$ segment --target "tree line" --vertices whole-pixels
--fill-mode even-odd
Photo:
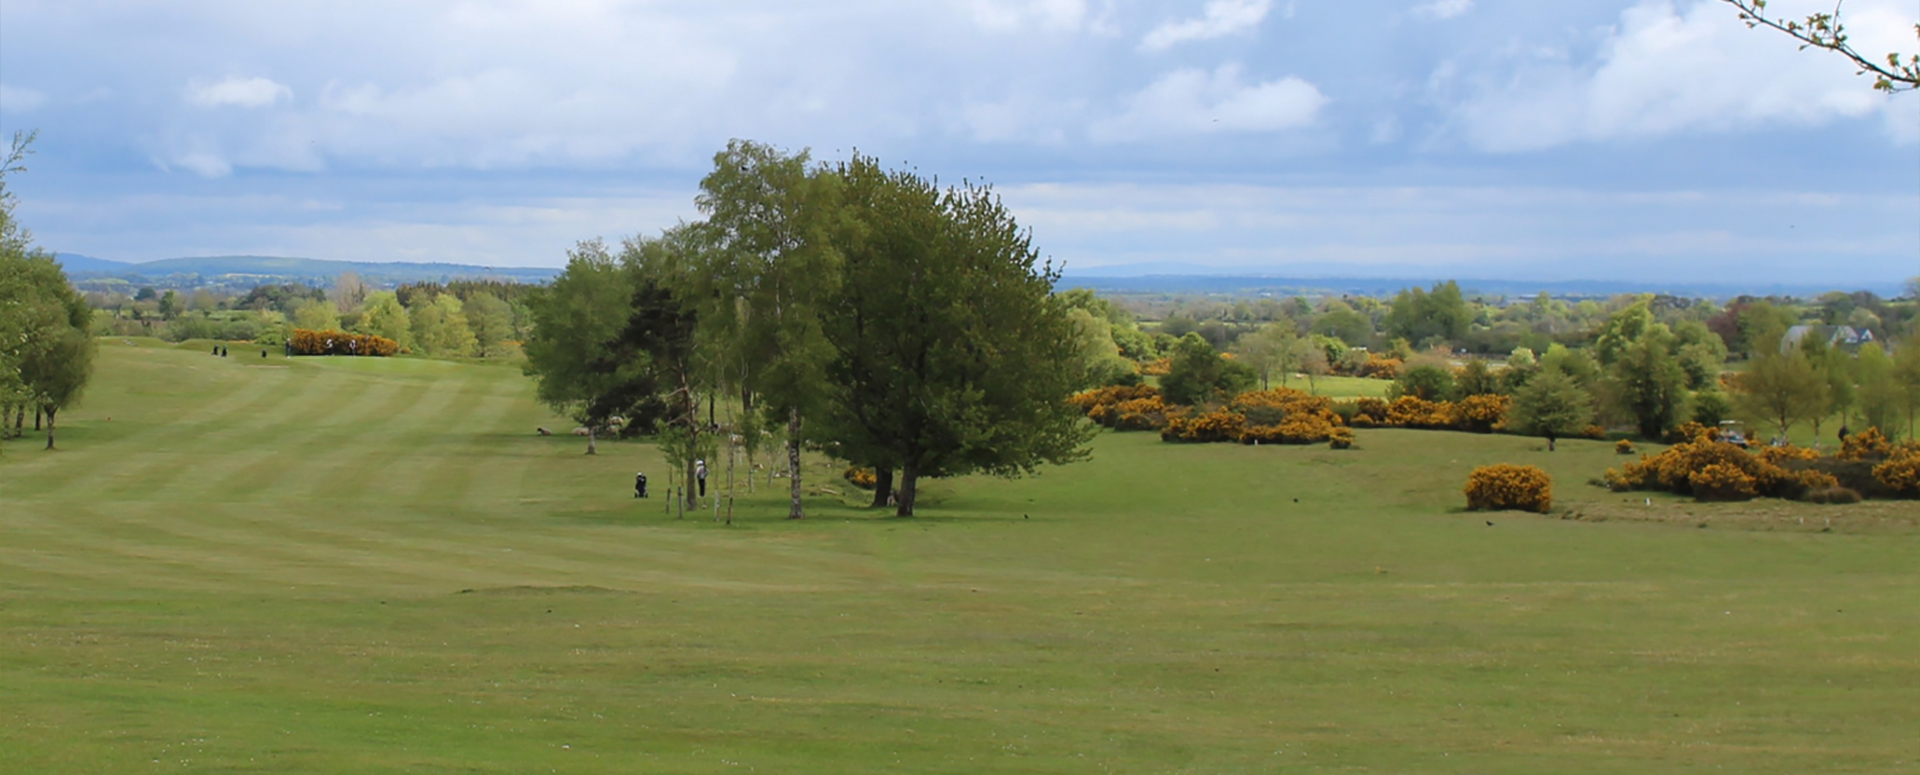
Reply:
[[[947,184],[858,155],[833,163],[738,139],[717,154],[695,200],[704,218],[611,247],[598,241],[580,243],[559,278],[527,298],[533,324],[524,348],[542,400],[596,430],[621,417],[629,430],[658,432],[668,458],[690,482],[695,460],[711,456],[721,443],[752,455],[762,436],[774,437],[785,456],[790,518],[803,517],[801,453],[808,445],[876,473],[875,505],[894,499],[897,515],[913,515],[921,479],[979,472],[1010,475],[1080,459],[1092,430],[1064,400],[1089,381],[1069,305],[1052,291],[1059,272],[1044,260],[989,186]],[[729,406],[726,424],[715,418],[715,403]]]

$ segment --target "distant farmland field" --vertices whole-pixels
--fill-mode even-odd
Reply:
[[[606,443],[590,458],[515,369],[411,359],[211,358],[203,347],[105,339],[88,401],[62,418],[61,451],[41,452],[36,437],[6,444],[0,467],[0,773],[230,772],[1443,773],[1910,773],[1920,769],[1920,536],[1912,502],[1836,507],[1773,503],[1699,505],[1661,496],[1624,498],[1583,484],[1621,459],[1603,442],[1565,441],[1551,455],[1533,438],[1362,429],[1357,448],[1163,444],[1152,434],[1103,434],[1089,461],[1020,480],[969,478],[933,483],[915,519],[869,512],[826,459],[810,461],[809,520],[785,521],[784,480],[740,500],[733,527],[663,513],[664,467],[649,443]],[[1560,514],[1464,513],[1460,486],[1473,466],[1498,462],[1541,464],[1554,475]],[[652,475],[655,499],[630,497],[636,469]]]

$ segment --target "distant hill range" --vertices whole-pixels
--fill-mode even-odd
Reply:
[[[499,267],[442,263],[362,262],[270,256],[225,256],[167,259],[138,263],[118,262],[63,252],[55,256],[78,286],[89,287],[129,285],[163,288],[227,287],[244,288],[273,283],[295,283],[325,286],[349,271],[375,287],[466,279],[492,279],[534,283],[548,282],[561,271],[557,268]],[[1413,287],[1428,287],[1447,278],[1311,278],[1226,274],[1136,273],[1122,267],[1108,275],[1098,268],[1065,275],[1059,284],[1062,288],[1089,288],[1108,294],[1197,294],[1242,297],[1338,296],[1345,294],[1380,297]],[[1828,286],[1766,282],[1678,283],[1657,281],[1540,281],[1458,278],[1466,293],[1485,296],[1531,296],[1543,291],[1557,297],[1603,297],[1626,293],[1662,293],[1687,297],[1724,299],[1742,295],[1813,297],[1826,292],[1867,290],[1891,299],[1904,293],[1899,282],[1845,284]]]
[[[379,286],[428,281],[439,282],[462,279],[494,279],[536,283],[548,281],[558,274],[558,268],[492,267],[444,263],[362,262],[286,257],[252,256],[222,256],[166,259],[139,263],[118,262],[63,252],[55,256],[77,284],[96,284],[100,281],[122,281],[131,285],[149,285],[157,287],[250,286],[273,283],[330,284],[343,273],[353,273],[369,284]]]
[[[1744,295],[1810,298],[1832,291],[1869,291],[1886,298],[1897,298],[1905,292],[1899,282],[1822,285],[1761,282],[1683,283],[1657,281],[1544,281],[1455,278],[1301,278],[1236,275],[1155,274],[1127,276],[1100,276],[1098,270],[1064,275],[1058,285],[1063,288],[1089,288],[1105,294],[1198,294],[1237,297],[1316,297],[1348,295],[1382,297],[1413,287],[1428,288],[1447,279],[1456,279],[1465,294],[1483,296],[1530,297],[1544,291],[1555,297],[1603,297],[1632,293],[1653,293],[1692,298],[1726,299]]]

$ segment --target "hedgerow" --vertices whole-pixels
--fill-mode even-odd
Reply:
[[[295,329],[289,341],[293,355],[336,355],[385,357],[395,355],[399,349],[398,343],[384,337],[333,330],[321,330]]]

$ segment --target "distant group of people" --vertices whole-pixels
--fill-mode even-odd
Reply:
[[[228,347],[219,345],[214,345],[211,350],[211,354],[218,357],[229,357],[229,351]],[[268,358],[268,350],[263,348],[260,354],[263,359]],[[289,343],[289,355],[291,345]]]
[[[699,497],[706,497],[706,485],[708,477],[708,468],[703,460],[697,460],[695,466],[695,479],[697,483],[697,492]],[[636,472],[634,488],[634,498],[649,498],[648,479],[644,472]]]

